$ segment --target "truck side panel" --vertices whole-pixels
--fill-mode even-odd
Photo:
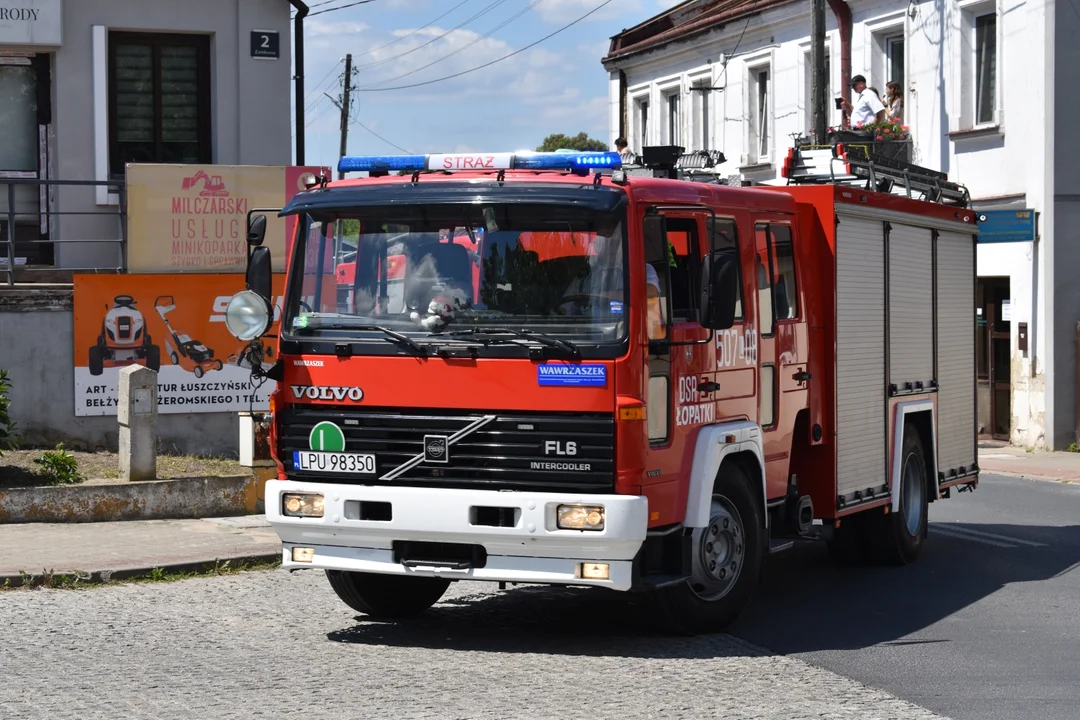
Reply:
[[[942,485],[974,473],[977,462],[975,375],[975,326],[974,317],[975,279],[975,240],[972,234],[944,230],[937,237],[937,279],[938,301],[937,316],[938,356],[937,361],[939,382],[938,401],[938,464]]]
[[[933,315],[934,286],[933,281],[933,238],[931,229],[892,222],[888,237],[889,267],[889,382],[897,394],[920,393],[931,389],[934,378]]]
[[[883,486],[886,476],[886,443],[885,360],[886,354],[885,261],[884,222],[842,214],[838,207],[836,251],[837,333],[836,339],[837,439],[837,493],[843,506],[857,499],[855,493]]]

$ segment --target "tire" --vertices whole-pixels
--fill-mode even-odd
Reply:
[[[148,347],[146,354],[146,366],[150,369],[156,372],[160,370],[161,360],[160,346],[152,345]]]
[[[216,370],[221,371],[223,368],[223,363],[221,360],[217,360],[215,366],[216,366]]]
[[[389,575],[331,570],[326,570],[326,575],[333,590],[343,602],[353,609],[376,619],[397,619],[415,616],[429,608],[441,599],[449,585],[449,580],[438,578]]]
[[[894,513],[868,515],[867,530],[875,561],[887,565],[906,565],[916,561],[921,553],[927,533],[928,523],[928,481],[924,451],[918,430],[913,424],[905,424],[902,446],[899,503],[898,511]]]
[[[104,358],[101,346],[94,345],[89,348],[88,367],[89,371],[92,376],[99,376],[103,374],[104,364]]]
[[[759,580],[764,562],[766,538],[760,501],[760,482],[756,483],[736,464],[729,462],[722,466],[714,485],[709,525],[705,528],[695,528],[692,543],[693,576],[688,582],[650,592],[647,599],[653,622],[665,631],[683,635],[720,632],[736,620],[749,602]]]
[[[202,367],[197,365],[193,369],[193,373],[197,379],[203,377],[204,371]]]
[[[180,365],[178,354],[175,351],[170,353],[170,358],[173,365]]]

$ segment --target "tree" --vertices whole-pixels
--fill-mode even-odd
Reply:
[[[585,132],[581,132],[575,136],[569,136],[559,133],[548,135],[536,150],[540,152],[550,152],[562,149],[570,149],[582,151],[608,151],[608,143],[588,137]]]

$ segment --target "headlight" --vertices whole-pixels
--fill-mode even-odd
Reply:
[[[321,518],[324,514],[324,497],[320,494],[298,493],[282,494],[282,513],[287,516]]]
[[[603,506],[565,505],[560,505],[557,509],[557,525],[559,529],[586,530],[599,531],[604,529],[605,519],[605,512]]]
[[[241,341],[248,342],[260,337],[268,330],[271,318],[267,301],[258,294],[250,290],[244,290],[234,295],[229,302],[225,315],[225,320],[227,328],[232,335]]]

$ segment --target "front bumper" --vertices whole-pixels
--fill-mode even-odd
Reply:
[[[273,480],[266,483],[266,516],[283,543],[283,566],[287,569],[314,568],[405,575],[441,576],[450,579],[601,586],[617,590],[631,589],[633,560],[646,538],[648,511],[645,497],[620,495],[594,495],[346,485]],[[487,554],[482,566],[462,568],[433,565],[406,565],[395,559],[394,541],[448,543],[482,546]],[[605,508],[605,528],[600,531],[561,530],[556,527],[556,507],[561,504],[599,505]],[[282,494],[291,492],[322,493],[326,505],[322,519],[282,516]],[[513,527],[478,526],[475,508],[512,508]],[[391,520],[361,520],[361,503],[389,503]],[[582,579],[579,566],[584,562],[608,563],[608,580]],[[314,548],[313,562],[293,562],[292,547]]]

